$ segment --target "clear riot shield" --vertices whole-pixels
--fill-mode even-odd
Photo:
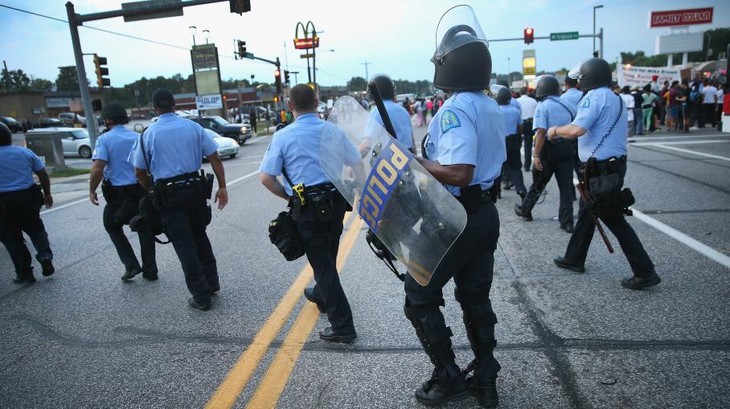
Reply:
[[[427,285],[439,263],[466,226],[467,216],[463,206],[421,165],[416,161],[412,154],[386,132],[354,98],[345,96],[338,98],[327,120],[345,133],[348,139],[361,153],[364,175],[353,172],[351,168],[343,166],[341,133],[330,127],[325,127],[320,146],[320,163],[333,183],[371,229],[400,262],[406,266],[409,274],[421,285]]]

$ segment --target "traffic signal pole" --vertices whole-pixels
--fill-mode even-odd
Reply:
[[[70,1],[66,3],[67,13],[70,29],[75,59],[77,75],[81,96],[83,106],[87,124],[87,128],[90,138],[90,146],[96,147],[96,139],[99,132],[96,119],[92,107],[89,87],[87,82],[85,69],[78,31],[78,27],[81,23],[77,22],[76,15],[73,4]]]

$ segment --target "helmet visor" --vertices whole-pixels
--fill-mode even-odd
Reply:
[[[453,7],[446,11],[439,21],[436,32],[435,42],[436,50],[434,58],[439,59],[455,49],[474,42],[481,42],[485,43],[488,49],[489,44],[474,13],[473,9],[467,5],[459,5]]]
[[[575,80],[580,80],[580,71],[582,66],[587,60],[588,59],[583,59],[571,69],[568,73],[568,77]]]

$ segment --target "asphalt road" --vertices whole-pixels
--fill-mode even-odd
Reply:
[[[208,313],[190,309],[180,265],[170,245],[158,246],[160,281],[121,283],[122,267],[101,222],[102,209],[87,202],[88,175],[52,181],[56,206],[42,214],[55,255],[56,274],[28,286],[12,285],[13,268],[3,247],[0,257],[0,408],[198,408],[203,407],[354,408],[419,408],[412,392],[431,375],[431,366],[403,312],[402,285],[370,251],[364,239],[365,231],[357,216],[348,217],[340,251],[341,279],[353,309],[359,339],[352,345],[327,345],[316,336],[328,323],[302,296],[302,290],[312,279],[304,259],[287,263],[267,238],[267,224],[286,205],[259,184],[257,169],[270,137],[255,137],[244,145],[237,158],[225,161],[231,203],[222,211],[215,211],[208,231],[218,260],[222,289]],[[556,268],[550,260],[564,251],[570,236],[559,229],[557,185],[551,181],[544,202],[534,209],[534,222],[520,221],[511,210],[518,196],[507,190],[498,204],[502,224],[491,299],[498,318],[496,355],[503,367],[498,382],[501,408],[730,408],[730,222],[730,135],[707,129],[684,134],[662,133],[637,138],[629,147],[629,168],[626,182],[637,198],[634,217],[629,219],[654,261],[663,283],[641,293],[623,289],[618,281],[629,274],[628,263],[611,235],[616,254],[608,254],[599,237],[594,238],[584,275]],[[452,327],[458,364],[464,366],[472,359],[451,284],[444,290],[446,323]],[[448,407],[477,408],[473,397]],[[425,128],[416,128],[420,139]]]

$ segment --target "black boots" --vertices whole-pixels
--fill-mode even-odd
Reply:
[[[455,363],[451,363],[441,368],[434,369],[431,379],[427,381],[415,392],[415,396],[418,401],[428,406],[439,406],[451,401],[461,400],[469,395],[469,390],[461,371]]]
[[[479,379],[473,376],[466,379],[466,383],[470,393],[472,396],[476,397],[480,405],[485,408],[496,408],[498,405],[498,397],[496,385],[496,380],[497,376],[495,375],[494,377],[486,379]]]

